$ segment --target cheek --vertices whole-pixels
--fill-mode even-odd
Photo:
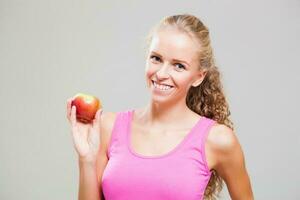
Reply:
[[[175,78],[176,82],[177,85],[181,87],[188,88],[190,87],[191,83],[191,78],[188,76],[177,76],[177,78]]]
[[[150,88],[151,86],[151,80],[154,74],[153,70],[154,69],[150,67],[152,66],[146,65],[145,70],[145,79],[147,87]]]
[[[155,67],[154,67],[150,64],[151,65],[147,65],[145,69],[145,74],[146,78],[151,78],[155,73]]]

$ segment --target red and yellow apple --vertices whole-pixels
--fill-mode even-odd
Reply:
[[[98,109],[102,107],[101,104],[101,103],[97,97],[90,95],[82,93],[77,93],[73,98],[72,103],[71,101],[71,106],[75,105],[76,107],[76,116],[77,120],[83,123],[91,123],[92,121],[95,117],[95,115]]]

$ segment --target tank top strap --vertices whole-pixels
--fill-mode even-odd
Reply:
[[[205,117],[204,116],[203,122],[199,128],[198,127],[198,132],[197,132],[199,136],[201,145],[201,148],[204,148],[204,145],[206,141],[210,130],[213,125],[216,124],[216,121],[212,119]]]
[[[191,135],[191,137],[186,144],[186,148],[187,148],[193,151],[188,151],[192,154],[194,154],[195,158],[195,159],[199,160],[199,162],[203,167],[203,171],[204,171],[209,174],[211,173],[208,166],[205,150],[205,143],[212,126],[217,123],[215,120],[205,117],[203,117],[196,129],[193,135]]]
[[[111,136],[108,147],[108,156],[110,159],[112,152],[113,152],[117,150],[120,146],[126,144],[126,135],[128,128],[128,122],[130,119],[130,114],[131,110],[126,110],[124,111],[120,111],[116,113],[116,117],[114,123],[111,134]]]
[[[213,125],[215,125],[217,122],[215,120],[208,118],[204,118],[206,119],[204,123],[205,125],[204,124],[204,129],[201,139],[201,145],[200,143],[202,157],[203,161],[208,172],[210,171],[208,166],[205,150],[205,143],[207,140],[208,135]]]

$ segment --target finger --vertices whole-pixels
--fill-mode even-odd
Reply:
[[[76,122],[76,106],[73,105],[71,108],[71,118],[70,116],[72,126],[75,126]]]
[[[96,119],[99,121],[102,113],[103,111],[102,107],[100,110],[99,108],[96,114]]]
[[[95,118],[93,121],[93,125],[101,126],[100,125],[100,120],[103,110],[104,109],[98,109],[96,113]]]
[[[67,101],[67,117],[70,122],[71,109],[71,106],[72,98],[69,98]]]

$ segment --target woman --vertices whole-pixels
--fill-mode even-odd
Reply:
[[[237,137],[234,133],[233,124],[229,119],[230,111],[223,91],[219,72],[214,60],[208,29],[197,17],[187,14],[165,17],[152,30],[148,37],[146,68],[145,72],[147,86],[151,95],[151,99],[145,107],[116,113],[108,112],[102,114],[102,110],[98,110],[93,123],[86,125],[75,120],[76,106],[71,107],[71,98],[67,104],[67,116],[70,121],[74,145],[79,157],[80,178],[79,187],[79,200],[105,199],[109,200],[122,199],[150,199],[154,200],[179,199],[216,199],[223,187],[223,181],[225,182],[232,200],[249,200],[254,198],[245,164],[243,152]]]

